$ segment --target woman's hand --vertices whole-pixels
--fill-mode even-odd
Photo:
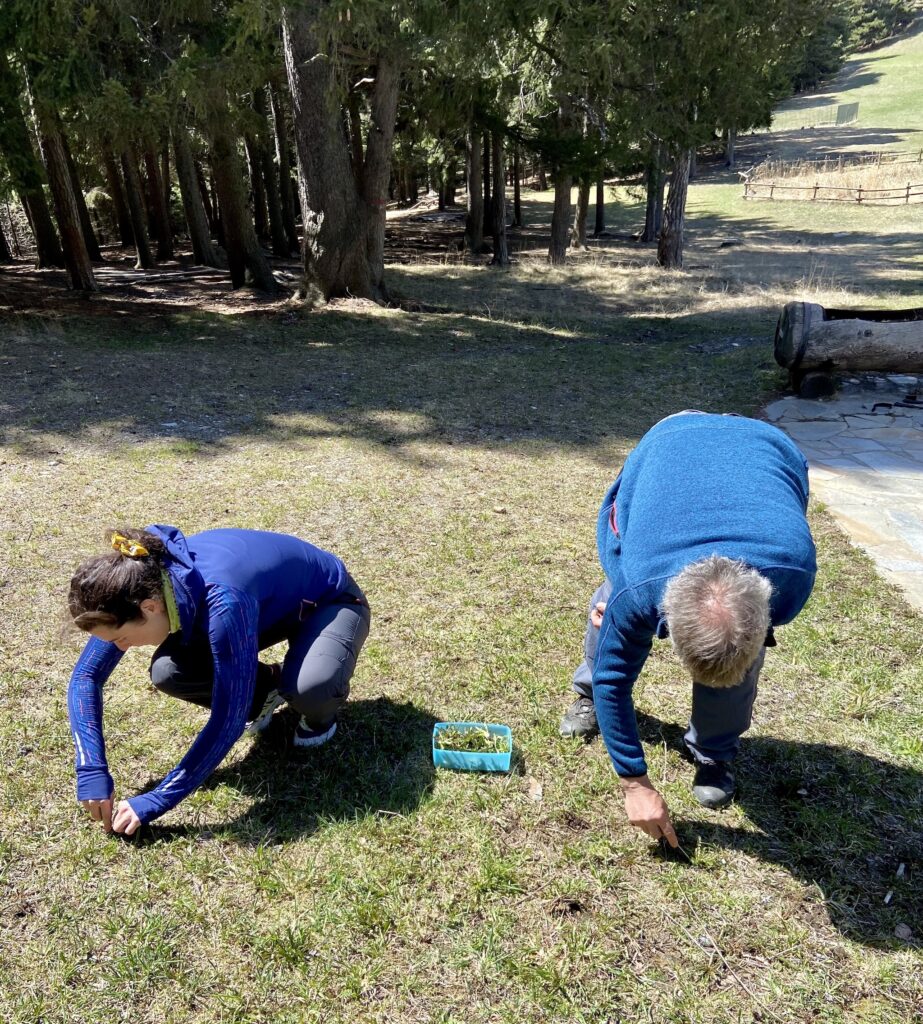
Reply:
[[[603,617],[608,603],[600,601],[601,602],[597,602],[590,614],[590,620],[592,624],[596,629],[600,629],[602,624]]]
[[[107,800],[82,800],[81,804],[93,820],[101,822],[106,832],[113,832],[130,836],[134,834],[141,825],[140,820],[126,800],[120,800],[113,816],[113,808],[115,801],[114,791]]]
[[[625,800],[625,809],[629,822],[643,831],[653,839],[658,840],[663,836],[672,848],[678,848],[678,840],[672,825],[666,803],[646,775],[634,778],[622,778],[621,785]]]
[[[112,815],[114,799],[114,791],[107,800],[82,800],[81,804],[93,820],[102,822],[104,828],[107,833],[113,831],[112,822]]]
[[[119,804],[112,822],[112,831],[129,836],[133,835],[141,825],[140,820],[126,800],[121,800]]]

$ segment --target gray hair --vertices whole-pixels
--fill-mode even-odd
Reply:
[[[739,684],[763,647],[770,624],[769,603],[772,591],[771,583],[758,572],[740,561],[714,555],[690,564],[668,583],[663,600],[662,609],[674,647],[680,659],[695,681],[712,687],[727,687]]]

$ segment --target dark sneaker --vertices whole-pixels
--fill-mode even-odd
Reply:
[[[715,809],[720,808],[731,802],[735,792],[735,778],[730,766],[730,762],[715,762],[699,765],[696,770],[692,786],[693,795],[699,803],[708,808]]]
[[[300,748],[308,748],[321,746],[330,740],[336,732],[337,726],[336,718],[328,723],[318,726],[309,724],[303,716],[294,732],[293,742],[294,746]]]
[[[277,689],[269,691],[262,707],[254,718],[245,725],[245,733],[249,735],[255,735],[264,731],[270,724],[275,711],[286,701]]]
[[[565,737],[590,739],[598,733],[599,729],[593,700],[588,697],[582,696],[577,698],[567,711],[560,724],[560,734]]]

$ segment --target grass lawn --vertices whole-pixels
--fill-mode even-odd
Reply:
[[[530,317],[484,313],[492,271],[423,271],[394,273],[402,288],[436,292],[468,313],[415,314],[347,304],[314,314],[211,315],[5,323],[3,331],[2,578],[6,625],[0,672],[2,1020],[7,1021],[485,1021],[912,1021],[920,1005],[920,945],[894,936],[901,923],[919,932],[923,763],[919,621],[816,507],[812,512],[822,566],[815,597],[770,657],[743,762],[741,801],[725,813],[707,813],[692,802],[675,726],[685,719],[690,689],[666,644],[655,649],[638,695],[652,771],[671,802],[687,858],[668,859],[624,824],[613,776],[601,745],[569,745],[555,734],[581,641],[585,603],[598,578],[592,530],[598,499],[633,441],[661,415],[689,406],[750,412],[783,381],[769,359],[770,311],[755,307],[666,316],[670,288],[647,314],[604,267],[584,278],[576,267],[570,284],[581,296],[568,313],[557,308],[563,279],[523,268],[504,278],[507,293],[534,310]],[[242,740],[209,784],[133,843],[107,837],[76,813],[64,699],[67,676],[81,643],[59,627],[67,578],[108,523],[176,522],[189,531],[228,523],[300,533],[342,554],[370,596],[375,617],[341,733],[330,747],[300,758],[287,747],[293,720],[284,714],[261,741]],[[128,794],[173,766],[203,721],[200,712],[151,691],[143,652],[132,651],[107,687],[107,741],[119,792]],[[514,729],[516,770],[508,778],[433,773],[428,738],[436,719],[501,720]]]
[[[753,726],[740,759],[740,800],[720,814],[695,805],[678,743],[691,689],[667,644],[656,645],[636,694],[651,772],[672,807],[684,853],[668,857],[627,825],[603,746],[566,743],[556,733],[581,645],[586,603],[599,579],[593,536],[598,502],[629,448],[661,416],[689,407],[753,414],[785,382],[770,353],[779,302],[803,296],[828,303],[922,304],[917,224],[863,209],[839,223],[817,208],[745,203],[721,176],[692,186],[687,272],[661,274],[648,249],[613,240],[553,271],[526,252],[509,272],[434,260],[390,267],[390,284],[422,309],[416,313],[342,302],[310,315],[282,303],[235,313],[135,305],[131,312],[50,313],[0,321],[0,598],[5,613],[0,678],[0,1013],[3,1024],[261,1024],[272,1022],[439,1024],[768,1024],[910,1024],[923,1014],[923,667],[923,623],[815,504],[810,510],[821,566],[814,598],[767,658]],[[105,526],[154,521],[196,530],[230,524],[298,533],[340,554],[370,597],[374,619],[339,735],[327,748],[299,757],[289,746],[293,717],[283,712],[260,740],[242,739],[208,784],[133,842],[108,837],[75,807],[64,691],[81,643],[62,621],[66,584],[77,561],[99,550]],[[202,712],[153,692],[143,651],[128,653],[107,688],[107,747],[120,796],[132,793],[173,767],[203,722]],[[429,748],[433,722],[469,718],[508,723],[515,737],[514,771],[499,777],[434,772]],[[608,211],[615,231],[637,227],[637,206],[623,193]],[[529,197],[532,221],[548,220],[547,196]]]

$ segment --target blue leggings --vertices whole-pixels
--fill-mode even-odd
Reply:
[[[289,646],[283,662],[281,681],[278,685],[283,697],[313,726],[325,725],[331,721],[349,696],[351,680],[359,653],[369,632],[370,612],[367,601],[357,584],[350,578],[348,586],[335,601],[318,607],[302,618],[281,626],[260,639],[260,650],[287,639]],[[213,680],[213,658],[206,640],[183,646],[178,633],[172,635],[154,651],[150,667],[151,680],[157,689],[174,697],[205,707],[211,707]],[[275,681],[274,673],[261,662],[257,668],[255,693],[248,717],[256,717]]]
[[[697,763],[705,763],[733,760],[739,749],[741,736],[750,727],[759,676],[765,656],[764,647],[752,666],[748,669],[740,683],[733,687],[716,688],[693,681],[691,718],[683,740]],[[592,698],[592,677],[599,631],[588,618],[584,644],[585,660],[576,671],[573,680],[573,688],[580,695]],[[597,602],[608,602],[611,592],[611,585],[608,580],[593,595],[589,608],[591,613]]]

